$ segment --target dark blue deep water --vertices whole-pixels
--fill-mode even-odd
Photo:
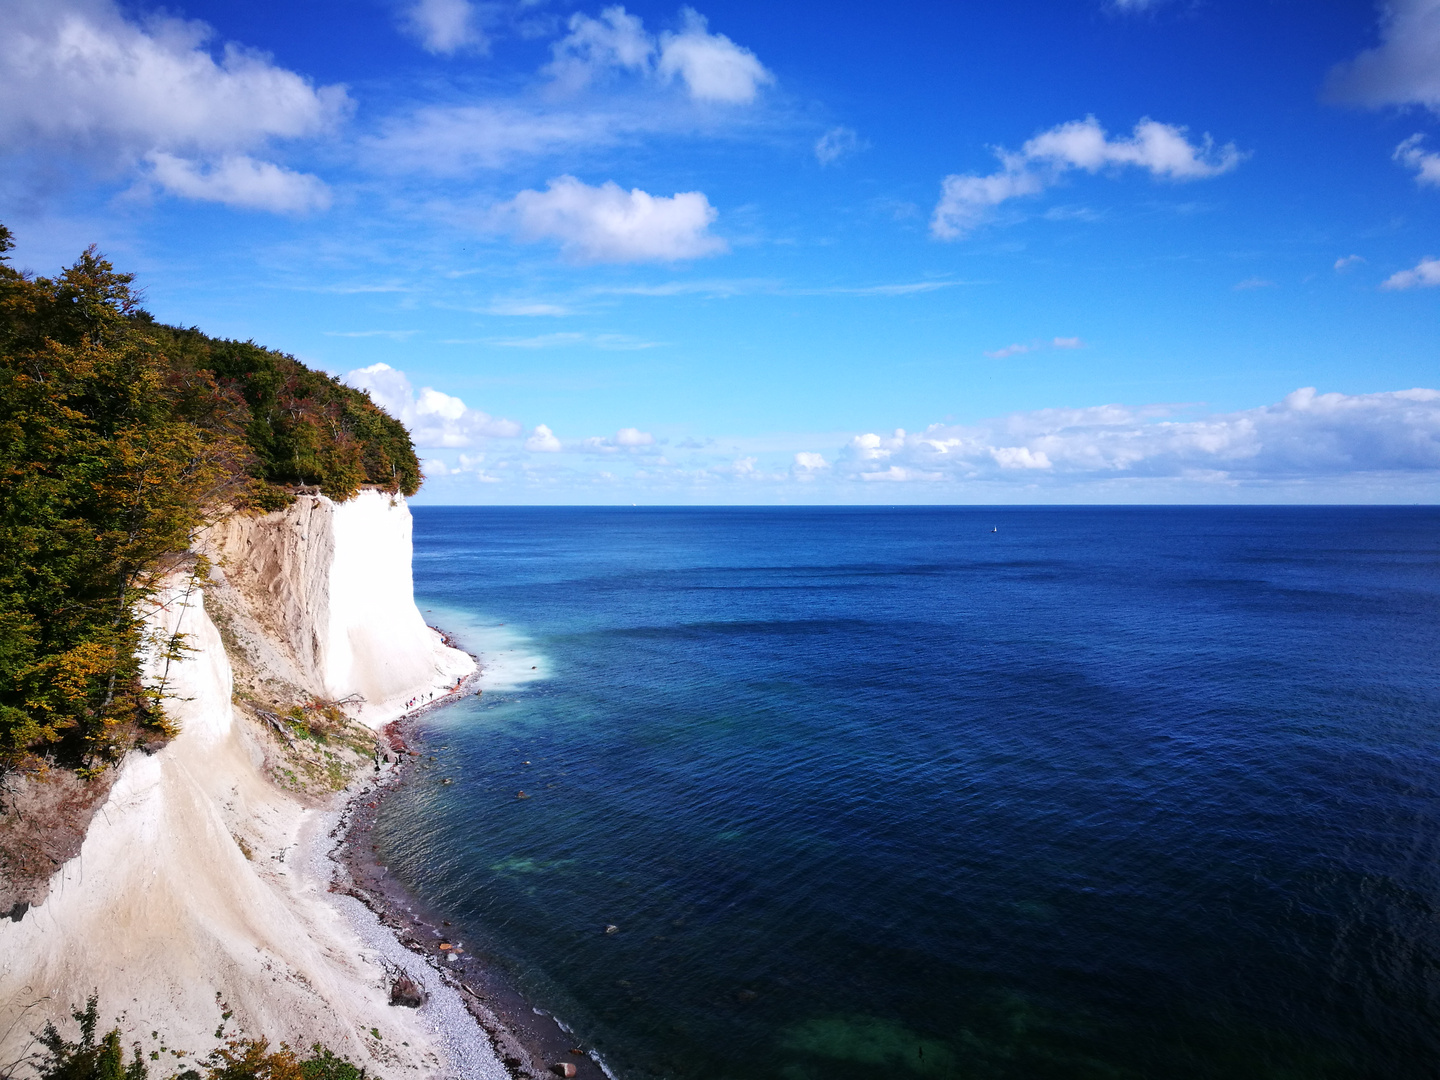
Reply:
[[[1082,1077],[1433,1077],[1440,1074],[1440,519],[1435,508],[416,509],[416,595],[490,667],[487,691],[425,720],[431,767],[415,770],[384,811],[376,833],[391,868],[605,1057],[621,1078]]]

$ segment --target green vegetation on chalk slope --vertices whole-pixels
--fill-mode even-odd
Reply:
[[[194,531],[219,512],[279,509],[290,502],[297,487],[312,487],[337,500],[352,498],[363,484],[412,495],[422,478],[405,428],[359,392],[274,350],[159,324],[139,306],[131,275],[119,273],[92,248],[53,279],[20,274],[7,264],[12,234],[0,225],[0,773],[40,754],[67,767],[100,768],[165,722],[157,699],[141,685],[137,658],[145,604],[162,572],[189,548]]]
[[[131,1059],[127,1064],[118,1026],[96,1039],[98,1020],[98,998],[92,994],[84,1011],[74,1010],[71,1017],[80,1025],[80,1038],[76,1041],[66,1040],[51,1022],[36,1038],[44,1052],[16,1065],[25,1065],[28,1080],[150,1080],[149,1067],[137,1042],[133,1048]],[[178,1073],[172,1080],[367,1080],[367,1070],[315,1043],[309,1056],[301,1056],[283,1044],[278,1050],[270,1050],[267,1041],[232,1036],[206,1057]],[[0,1080],[19,1080],[20,1071],[0,1065]],[[161,1060],[161,1051],[151,1051],[150,1059]],[[216,1036],[224,1035],[224,1020]]]

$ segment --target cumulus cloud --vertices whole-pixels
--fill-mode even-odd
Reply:
[[[151,168],[150,178],[167,193],[184,198],[221,203],[232,207],[286,213],[301,213],[329,208],[331,200],[329,189],[318,177],[291,171],[269,162],[258,161],[246,155],[228,155],[208,166],[155,150],[146,156]]]
[[[1382,284],[1382,288],[1393,290],[1405,290],[1418,287],[1429,287],[1440,286],[1440,259],[1425,257],[1413,269],[1397,272],[1390,277]]]
[[[1440,154],[1424,151],[1421,147],[1425,137],[1421,134],[1415,134],[1398,145],[1393,155],[1394,160],[1415,170],[1417,185],[1440,187]]]
[[[1345,272],[1354,266],[1365,263],[1367,261],[1364,257],[1355,254],[1339,257],[1334,264],[1334,269],[1337,273],[1341,273]]]
[[[797,452],[794,457],[794,463],[796,468],[805,472],[812,472],[830,468],[829,464],[822,454],[814,452]]]
[[[1171,410],[1159,407],[1136,409],[1118,405],[1021,413],[972,426],[936,424],[920,432],[866,433],[851,440],[838,467],[853,479],[890,481],[1002,479],[1008,477],[1053,477],[1065,482],[1113,478],[1199,477],[1239,482],[1314,478],[1392,472],[1432,472],[1440,468],[1440,391],[1429,389],[1358,395],[1319,392],[1304,387],[1271,406],[1191,420],[1168,419]]]
[[[825,132],[815,143],[814,152],[819,163],[823,166],[827,166],[858,150],[861,145],[858,135],[852,128],[837,126]]]
[[[656,73],[663,79],[682,78],[694,100],[734,104],[748,103],[754,99],[760,86],[773,82],[774,78],[751,51],[738,45],[725,35],[709,33],[706,18],[692,8],[686,7],[681,10],[682,28],[679,32],[664,32],[660,38],[660,55]]]
[[[614,71],[650,72],[656,48],[654,40],[645,30],[641,19],[626,12],[623,6],[613,6],[603,10],[598,19],[579,13],[572,15],[568,24],[570,33],[552,46],[553,59],[545,70],[561,89],[572,91],[580,89]]]
[[[626,144],[642,136],[658,133],[693,133],[741,121],[745,113],[712,106],[750,103],[773,77],[750,52],[723,35],[710,34],[702,17],[685,8],[681,32],[655,35],[646,30],[641,20],[617,5],[604,8],[598,17],[575,12],[567,23],[567,33],[552,45],[552,59],[540,71],[548,80],[547,94],[474,103],[425,105],[388,116],[361,144],[371,167],[386,171],[461,177],[479,169],[500,169],[518,160]],[[684,94],[610,94],[579,97],[588,86],[612,83],[623,76],[652,91],[673,83],[683,88]]]
[[[132,168],[146,158],[175,182],[169,189],[185,196],[260,208],[296,209],[298,204],[318,205],[318,181],[242,156],[275,140],[313,136],[333,128],[349,111],[352,104],[343,86],[315,87],[310,80],[274,64],[269,56],[229,42],[215,54],[209,46],[213,31],[203,23],[156,15],[139,25],[127,20],[112,0],[11,0],[0,7],[0,141],[13,152],[44,144],[113,167]]]
[[[591,187],[569,175],[550,181],[546,191],[524,190],[498,210],[499,219],[524,240],[558,240],[563,255],[576,262],[618,262],[673,261],[713,255],[728,249],[724,241],[707,231],[718,215],[702,192],[686,192],[668,196],[655,196],[636,188],[626,192],[613,182]]]
[[[986,220],[995,206],[1013,199],[1038,194],[1058,182],[1068,171],[1079,170],[1091,173],[1133,167],[1143,169],[1159,180],[1188,181],[1214,177],[1234,169],[1244,157],[1233,144],[1217,147],[1208,133],[1195,143],[1187,139],[1186,128],[1142,118],[1129,138],[1111,138],[1093,116],[1056,126],[1028,140],[1018,152],[997,149],[1002,168],[988,175],[952,174],[942,180],[942,194],[932,216],[931,233],[942,240],[960,239]]]
[[[752,52],[723,35],[709,32],[706,18],[690,7],[681,8],[679,31],[665,31],[657,37],[645,30],[642,20],[618,5],[603,9],[598,19],[578,12],[568,22],[569,33],[552,47],[553,59],[546,69],[558,90],[573,92],[616,73],[630,73],[663,83],[680,81],[694,102],[745,104],[754,100],[760,88],[775,79]]]
[[[527,450],[534,452],[554,453],[562,450],[562,444],[547,425],[541,424],[535,427],[527,438],[524,445]]]
[[[461,448],[475,446],[478,440],[486,438],[514,438],[522,433],[521,426],[513,421],[492,417],[483,412],[468,408],[460,398],[426,387],[416,394],[408,377],[383,362],[348,372],[343,379],[346,384],[368,392],[374,401],[404,423],[418,448]]]
[[[464,476],[470,480],[483,483],[502,483],[503,479],[488,473],[485,468],[486,455],[482,453],[474,455],[460,454],[453,463],[448,464],[444,459],[436,458],[424,459],[421,464],[422,472],[427,479]]]
[[[1440,0],[1386,0],[1381,3],[1380,44],[1362,52],[1353,59],[1332,69],[1327,88],[1331,99],[1372,107],[1419,104],[1440,114]]]
[[[430,53],[450,55],[464,50],[484,51],[488,44],[478,25],[478,13],[468,0],[415,0],[402,10],[402,27]]]

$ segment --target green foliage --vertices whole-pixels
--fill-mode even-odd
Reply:
[[[310,370],[288,355],[247,342],[211,339],[198,330],[156,326],[154,332],[175,368],[211,375],[221,392],[237,395],[245,403],[244,434],[254,458],[254,475],[271,486],[255,494],[262,508],[276,508],[289,500],[275,485],[314,486],[336,501],[350,498],[365,484],[411,495],[422,481],[411,441],[403,425],[375,405],[365,393],[346,386],[326,374]]]
[[[195,1068],[185,1069],[171,1080],[367,1080],[367,1071],[317,1043],[312,1046],[310,1056],[302,1058],[284,1044],[272,1051],[265,1040],[232,1038],[212,1052]],[[80,1040],[71,1042],[63,1038],[53,1024],[47,1024],[38,1039],[44,1052],[31,1061],[37,1080],[150,1080],[139,1043],[134,1046],[132,1060],[126,1065],[117,1026],[96,1041],[98,1012],[96,995],[90,996],[85,1010],[71,1013],[80,1026]]]
[[[97,1042],[95,1036],[98,1015],[96,995],[91,995],[84,1011],[74,1010],[71,1015],[80,1024],[81,1036],[79,1042],[71,1042],[64,1039],[52,1023],[48,1023],[38,1039],[45,1053],[33,1064],[41,1080],[147,1080],[147,1069],[137,1044],[134,1048],[132,1061],[126,1065],[118,1028],[113,1028]]]
[[[143,727],[164,727],[161,704],[140,685],[138,659],[143,609],[167,563],[188,549],[196,529],[227,508],[275,510],[291,502],[294,486],[312,486],[338,501],[353,497],[364,483],[412,495],[421,481],[418,465],[406,430],[362,394],[273,350],[158,324],[140,306],[130,275],[119,273],[92,247],[54,279],[19,274],[6,263],[12,234],[0,225],[0,771],[40,752],[75,768],[92,769],[126,750]]]

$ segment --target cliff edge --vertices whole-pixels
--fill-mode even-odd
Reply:
[[[146,682],[163,689],[165,709],[180,731],[168,746],[127,756],[77,855],[52,874],[46,897],[0,925],[0,1061],[14,1062],[47,1020],[65,1021],[71,1008],[98,991],[102,1020],[118,1015],[124,1043],[189,1061],[236,1032],[303,1049],[318,1041],[387,1078],[455,1073],[453,1039],[435,1002],[418,1011],[389,1005],[389,978],[356,904],[344,908],[331,893],[328,851],[347,783],[381,766],[369,733],[403,712],[409,699],[447,694],[475,669],[474,661],[426,626],[412,599],[410,511],[402,498],[367,489],[346,503],[302,495],[289,509],[261,516],[234,516],[209,529],[196,548],[207,560],[172,578],[149,622],[154,642],[179,641],[180,652],[155,646],[146,659]],[[334,736],[294,737],[310,714],[333,718]],[[296,774],[296,744],[303,741],[313,770]],[[493,1058],[461,1071],[505,1075]]]

